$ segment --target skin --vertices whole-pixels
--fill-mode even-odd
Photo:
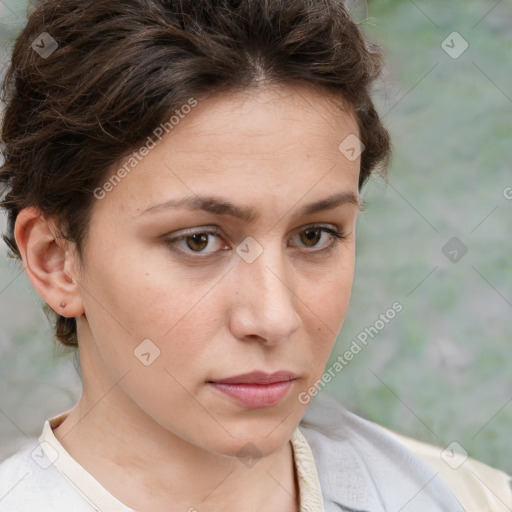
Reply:
[[[167,510],[170,502],[175,510],[296,512],[298,495],[290,438],[308,407],[297,399],[321,377],[347,311],[353,280],[360,158],[350,162],[337,148],[349,134],[359,134],[355,117],[335,106],[328,92],[307,86],[274,86],[247,91],[216,94],[199,103],[104,199],[95,200],[82,265],[71,243],[58,238],[57,223],[42,216],[36,208],[26,208],[17,218],[15,234],[28,275],[39,294],[57,313],[77,319],[83,382],[83,395],[54,433],[66,450],[114,496],[136,510]],[[277,405],[250,410],[210,386],[209,381],[257,370],[272,372],[285,369],[297,375],[287,395]],[[162,209],[143,214],[150,206],[190,195],[212,195],[255,210],[258,217],[250,222],[219,214],[183,209]],[[297,216],[302,206],[328,197],[337,191],[352,195],[355,199],[328,210]],[[133,353],[145,338],[161,350],[159,356],[147,367]],[[251,264],[240,257],[235,249],[249,236],[264,250]],[[165,245],[166,240],[189,229],[202,234],[216,226],[220,233]],[[342,240],[332,239],[327,232],[306,229],[315,222],[346,234]],[[261,457],[249,468],[240,453],[251,448]]]

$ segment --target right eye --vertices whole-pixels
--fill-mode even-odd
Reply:
[[[225,249],[220,249],[209,251],[204,251],[210,244],[210,238],[214,236],[216,240],[222,240],[219,229],[211,231],[203,229],[200,230],[190,231],[165,239],[165,245],[171,248],[171,250],[178,251],[186,257],[193,258],[206,258],[210,255]],[[221,246],[218,242],[214,245]],[[201,256],[201,254],[206,254],[206,256]]]

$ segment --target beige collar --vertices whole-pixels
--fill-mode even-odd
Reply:
[[[46,455],[54,465],[80,494],[97,512],[135,512],[112,495],[69,454],[54,435],[53,429],[60,425],[71,411],[66,411],[45,421],[43,431],[39,440]],[[324,512],[322,495],[316,467],[311,449],[306,439],[297,426],[290,440],[293,450],[296,472],[298,478],[300,497],[300,512]]]

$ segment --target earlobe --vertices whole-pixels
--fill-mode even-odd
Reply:
[[[23,260],[26,273],[37,292],[53,310],[61,316],[70,317],[81,316],[84,312],[83,304],[76,278],[70,274],[67,268],[73,265],[71,260],[76,257],[68,248],[68,243],[57,238],[57,231],[54,223],[44,217],[40,210],[34,207],[29,207],[22,210],[18,215],[15,226],[14,235]]]

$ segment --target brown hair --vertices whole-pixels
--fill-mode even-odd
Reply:
[[[11,63],[3,82],[2,91],[6,106],[1,129],[4,163],[0,170],[1,205],[8,213],[7,235],[2,236],[16,258],[21,258],[12,232],[18,213],[27,206],[37,206],[46,218],[57,218],[63,237],[75,243],[78,255],[82,257],[95,190],[105,179],[114,163],[141,145],[174,111],[193,97],[200,99],[221,90],[241,90],[263,83],[287,84],[304,83],[330,90],[354,110],[364,148],[361,158],[359,189],[379,163],[388,163],[391,150],[388,133],[381,123],[370,97],[370,86],[380,73],[382,54],[380,47],[366,42],[340,0],[45,0],[37,2],[24,28],[15,41]],[[55,335],[65,346],[78,346],[75,318],[62,317],[45,305],[45,311],[55,317]]]

